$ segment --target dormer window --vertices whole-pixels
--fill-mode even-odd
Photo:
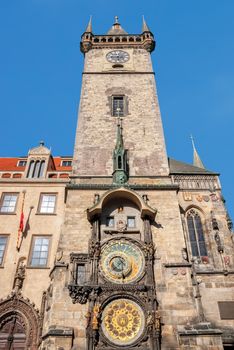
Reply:
[[[124,116],[124,96],[112,96],[112,116],[116,116],[116,117],[120,116]]]
[[[25,167],[27,162],[27,160],[19,160],[17,164],[17,166],[21,167]]]
[[[72,165],[72,160],[62,160],[61,162],[61,166],[66,167],[71,167]]]

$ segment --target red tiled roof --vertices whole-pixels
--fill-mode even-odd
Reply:
[[[22,172],[25,170],[25,166],[17,166],[18,161],[21,160],[28,159],[26,158],[0,158],[0,171],[2,172],[13,171],[17,171]],[[62,160],[72,160],[72,157],[66,157],[68,158],[60,157],[53,157],[53,159],[55,166],[55,171],[71,171],[73,167],[69,166],[60,166]]]
[[[68,158],[60,157],[53,157],[54,162],[56,169],[56,171],[71,171],[72,169],[72,167],[70,166],[62,166],[60,165],[63,159],[64,160],[72,160],[72,157],[66,157]]]
[[[0,171],[24,171],[25,167],[18,167],[17,164],[19,159],[22,159],[20,158],[0,158]]]

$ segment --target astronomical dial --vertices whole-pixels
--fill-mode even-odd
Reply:
[[[131,283],[135,281],[141,277],[144,273],[145,261],[144,256],[142,252],[139,247],[131,242],[124,240],[113,240],[107,244],[103,247],[101,252],[100,267],[101,272],[104,277],[111,282],[120,284],[127,283]]]
[[[111,342],[115,344],[120,346],[129,345],[138,340],[142,334],[144,330],[145,324],[145,318],[144,313],[141,307],[134,301],[123,298],[113,301],[108,304],[103,311],[102,316],[102,330],[107,339]]]
[[[107,60],[112,63],[124,63],[128,61],[130,57],[128,53],[124,51],[120,50],[110,51],[106,56]]]

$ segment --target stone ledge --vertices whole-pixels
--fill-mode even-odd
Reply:
[[[191,263],[181,262],[179,263],[166,263],[162,265],[166,268],[171,268],[186,267],[191,267],[192,265]]]
[[[51,327],[47,333],[42,336],[43,341],[44,340],[49,337],[73,337],[74,332],[72,328],[66,327],[56,328],[56,326],[51,326]]]
[[[215,275],[219,274],[220,275],[224,275],[226,276],[230,274],[234,274],[234,270],[207,270],[202,271],[198,269],[196,269],[196,274],[199,275]]]
[[[126,184],[120,186],[123,187],[136,190],[172,190],[177,191],[179,190],[179,186],[173,184],[163,185],[141,184],[133,184],[131,185]],[[96,189],[105,190],[116,189],[120,187],[119,185],[109,184],[68,184],[66,187],[67,190],[92,190]]]
[[[202,322],[197,324],[189,326],[177,326],[178,334],[181,336],[201,336],[206,335],[221,336],[223,332],[221,331],[223,330],[217,329],[212,327],[211,323],[207,322]]]

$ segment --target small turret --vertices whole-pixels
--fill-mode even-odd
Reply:
[[[92,47],[92,40],[93,36],[92,29],[92,16],[90,16],[90,19],[85,31],[82,35],[81,38],[80,48],[83,53],[88,52]]]
[[[142,29],[142,33],[148,32],[151,33],[151,32],[145,20],[144,15],[142,19],[143,19]]]
[[[85,31],[85,33],[92,33],[92,16],[90,16],[90,19]]]

